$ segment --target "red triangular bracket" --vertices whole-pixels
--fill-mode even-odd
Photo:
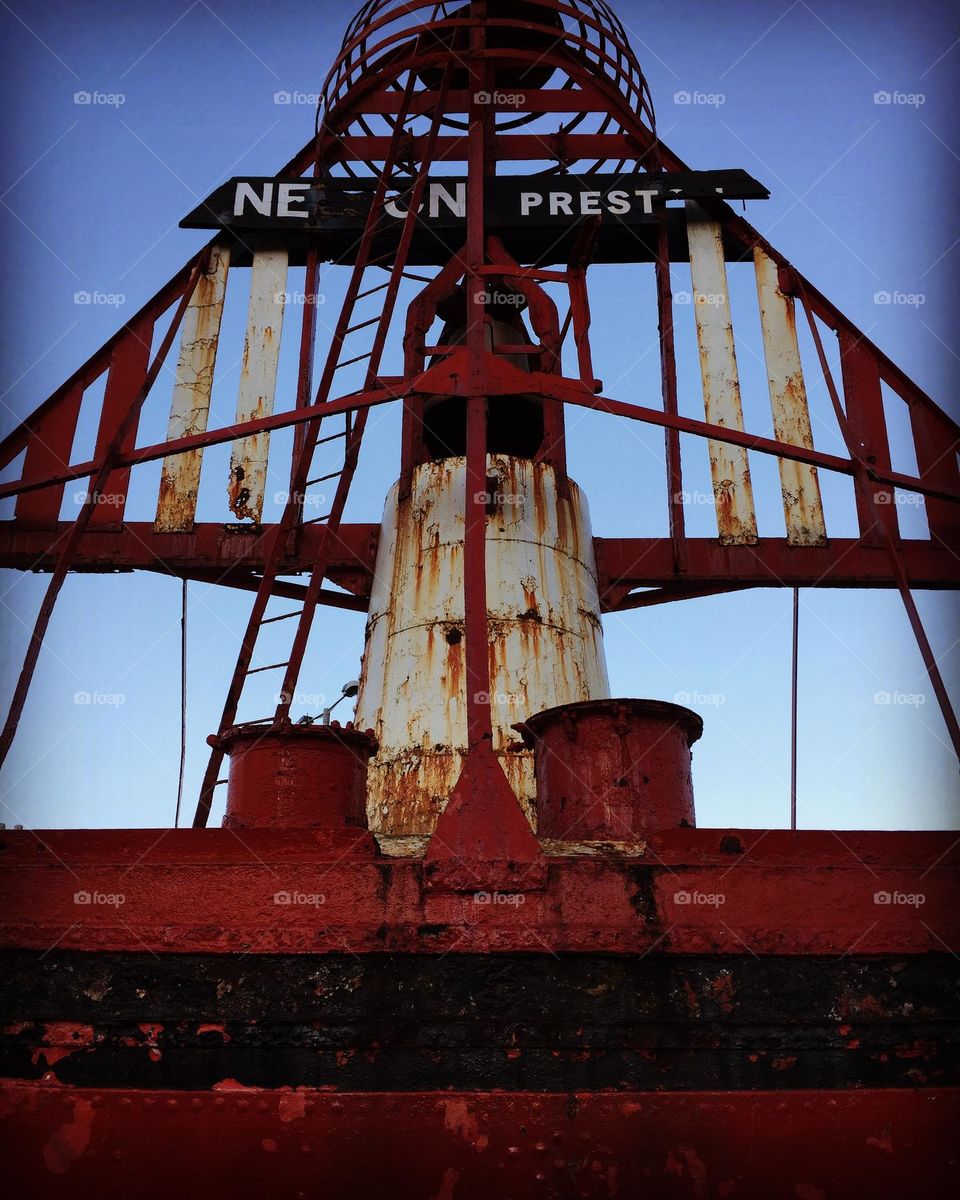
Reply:
[[[544,885],[546,863],[539,843],[523,813],[489,740],[484,739],[468,753],[460,776],[427,847],[425,878],[428,886],[457,891],[473,891],[490,887],[508,890],[532,890]]]

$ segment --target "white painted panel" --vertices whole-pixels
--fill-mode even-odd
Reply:
[[[794,300],[779,289],[777,264],[759,246],[753,251],[771,408],[776,439],[813,450],[813,438],[796,328]],[[779,467],[788,542],[795,545],[815,546],[826,544],[826,533],[818,475],[814,466],[780,458]]]
[[[741,398],[721,229],[718,223],[708,218],[697,204],[688,201],[686,207],[692,285],[706,420],[711,423],[742,431],[744,427]],[[757,526],[748,458],[746,449],[711,440],[708,444],[720,541],[724,544],[749,544],[757,541]]]
[[[273,411],[284,310],[288,263],[287,249],[257,251],[253,260],[248,317],[236,415],[237,423],[270,415]],[[228,488],[230,508],[239,519],[250,519],[259,524],[262,518],[270,438],[269,431],[233,443]]]
[[[184,317],[181,332],[180,349],[168,426],[167,441],[206,432],[230,257],[229,247],[214,247],[207,270],[201,275]],[[155,527],[157,532],[189,532],[194,525],[202,457],[202,449],[164,459]]]

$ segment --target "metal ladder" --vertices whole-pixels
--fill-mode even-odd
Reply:
[[[344,430],[320,439],[323,405],[328,401],[339,371],[361,362],[366,362],[365,391],[377,386],[380,364],[406,264],[445,109],[454,63],[447,62],[416,174],[412,177],[401,166],[404,154],[412,154],[414,136],[408,128],[416,80],[415,72],[409,74],[384,167],[376,186],[353,271],[316,394],[317,419],[308,423],[291,478],[291,485],[280,520],[271,532],[263,574],[250,614],[203,780],[193,826],[205,827],[225,756],[218,739],[234,724],[246,680],[253,675],[280,670],[284,672],[273,723],[288,718],[312,624],[356,467],[368,410],[346,415]],[[323,530],[301,607],[274,617],[265,617],[291,533],[297,525],[319,525]],[[252,666],[259,635],[264,626],[296,620],[289,658],[262,666]],[[373,242],[381,230],[387,193],[399,190],[408,206],[397,249],[373,256]],[[344,439],[344,461],[339,469],[312,479],[310,473],[317,446]],[[330,510],[305,522],[302,513],[310,500],[309,488],[337,479]],[[376,317],[354,321],[357,303],[383,292],[383,308]],[[350,337],[375,327],[372,346],[361,353],[352,353],[347,344]],[[370,272],[389,268],[389,279],[374,286],[370,282]]]

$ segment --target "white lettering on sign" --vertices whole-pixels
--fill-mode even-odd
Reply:
[[[452,194],[444,184],[435,183],[430,185],[428,191],[428,213],[430,218],[439,219],[441,203],[456,217],[462,219],[466,218],[467,190],[466,182],[458,182]],[[387,200],[384,206],[387,213],[397,219],[405,219],[408,209],[401,207],[397,200]],[[423,213],[424,205],[422,202],[418,208],[418,213]]]
[[[541,206],[543,202],[543,198],[539,193],[533,192],[525,192],[521,194],[521,216],[529,216],[533,208]]]
[[[565,216],[572,216],[572,195],[569,193],[562,192],[560,193],[550,193],[549,200],[550,214],[555,216],[562,212]]]
[[[236,188],[233,215],[238,217],[243,215],[246,202],[249,202],[252,208],[262,216],[271,216],[274,184],[270,182],[263,184],[262,194],[259,195],[253,185],[245,182],[239,182]]]
[[[643,199],[643,210],[645,214],[649,215],[653,213],[652,199],[659,194],[657,190],[636,190],[635,194]]]
[[[438,218],[441,200],[455,217],[466,218],[467,196],[467,186],[465,182],[457,183],[453,196],[444,186],[439,184],[431,185],[430,194],[429,215],[433,218]]]
[[[307,219],[308,211],[295,211],[291,209],[290,204],[306,205],[306,194],[296,194],[310,191],[311,183],[280,183],[279,187],[277,217],[290,217]]]

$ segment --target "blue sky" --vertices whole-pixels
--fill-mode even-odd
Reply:
[[[204,242],[203,233],[177,230],[178,219],[233,173],[270,174],[309,138],[314,120],[309,105],[274,103],[277,91],[316,93],[340,43],[349,5],[276,3],[0,2],[7,66],[0,82],[8,115],[0,188],[0,222],[6,247],[0,421],[4,430],[42,401]],[[948,2],[691,3],[616,4],[650,83],[663,139],[694,168],[744,167],[771,188],[771,200],[750,204],[749,219],[935,398],[957,415],[957,166],[956,97],[960,52],[960,11]],[[167,825],[173,817],[179,727],[179,582],[150,575],[69,578],[60,600],[15,747],[0,780],[6,822],[37,826]],[[897,594],[808,590],[802,594],[799,818],[806,827],[935,828],[960,824],[957,764]],[[606,650],[614,694],[666,698],[689,694],[707,726],[694,758],[699,821],[708,825],[779,826],[788,821],[790,591],[770,589],[605,617]],[[569,437],[570,471],[588,493],[597,535],[663,534],[662,434],[581,413]],[[659,404],[652,285],[638,268],[593,268],[594,362],[609,396]],[[195,796],[207,733],[215,727],[249,599],[237,593],[190,585],[188,800]],[[330,612],[311,648],[301,684],[316,711],[358,672],[364,618]],[[398,461],[396,413],[383,409],[373,422],[348,519],[377,521]],[[2,574],[2,700],[8,699],[46,578]],[[955,701],[960,699],[957,604],[950,596],[925,593],[917,599]],[[745,333],[738,347],[748,428],[767,433],[770,420],[757,338]],[[775,467],[752,456],[762,534],[778,532]],[[853,533],[849,484],[823,479],[829,530],[839,537]],[[824,451],[840,449],[824,389],[810,386],[816,443]],[[240,343],[225,335],[222,390],[214,398],[214,419],[228,419]],[[697,397],[693,335],[681,330],[681,405],[694,414]],[[157,477],[146,470],[129,501],[131,518],[148,520]],[[685,445],[690,490],[709,487],[703,447]],[[731,272],[731,302],[746,313],[752,282]],[[143,439],[163,436],[163,404],[144,412]],[[890,406],[895,452],[911,470],[903,422]],[[331,324],[344,281],[331,272],[323,284]],[[691,510],[691,533],[710,535],[711,511],[707,504]],[[220,481],[201,498],[201,516],[219,511]],[[922,517],[906,507],[903,529],[922,533]],[[292,371],[292,338],[285,340],[280,381]],[[77,304],[76,293],[101,293],[115,303]],[[84,692],[114,697],[116,703],[77,704]],[[227,458],[210,453],[204,473],[212,477]],[[899,294],[910,302],[878,304],[877,293]],[[104,102],[76,103],[76,93],[99,93]],[[689,287],[689,274],[676,267],[675,288]],[[878,705],[878,692],[905,699]]]

